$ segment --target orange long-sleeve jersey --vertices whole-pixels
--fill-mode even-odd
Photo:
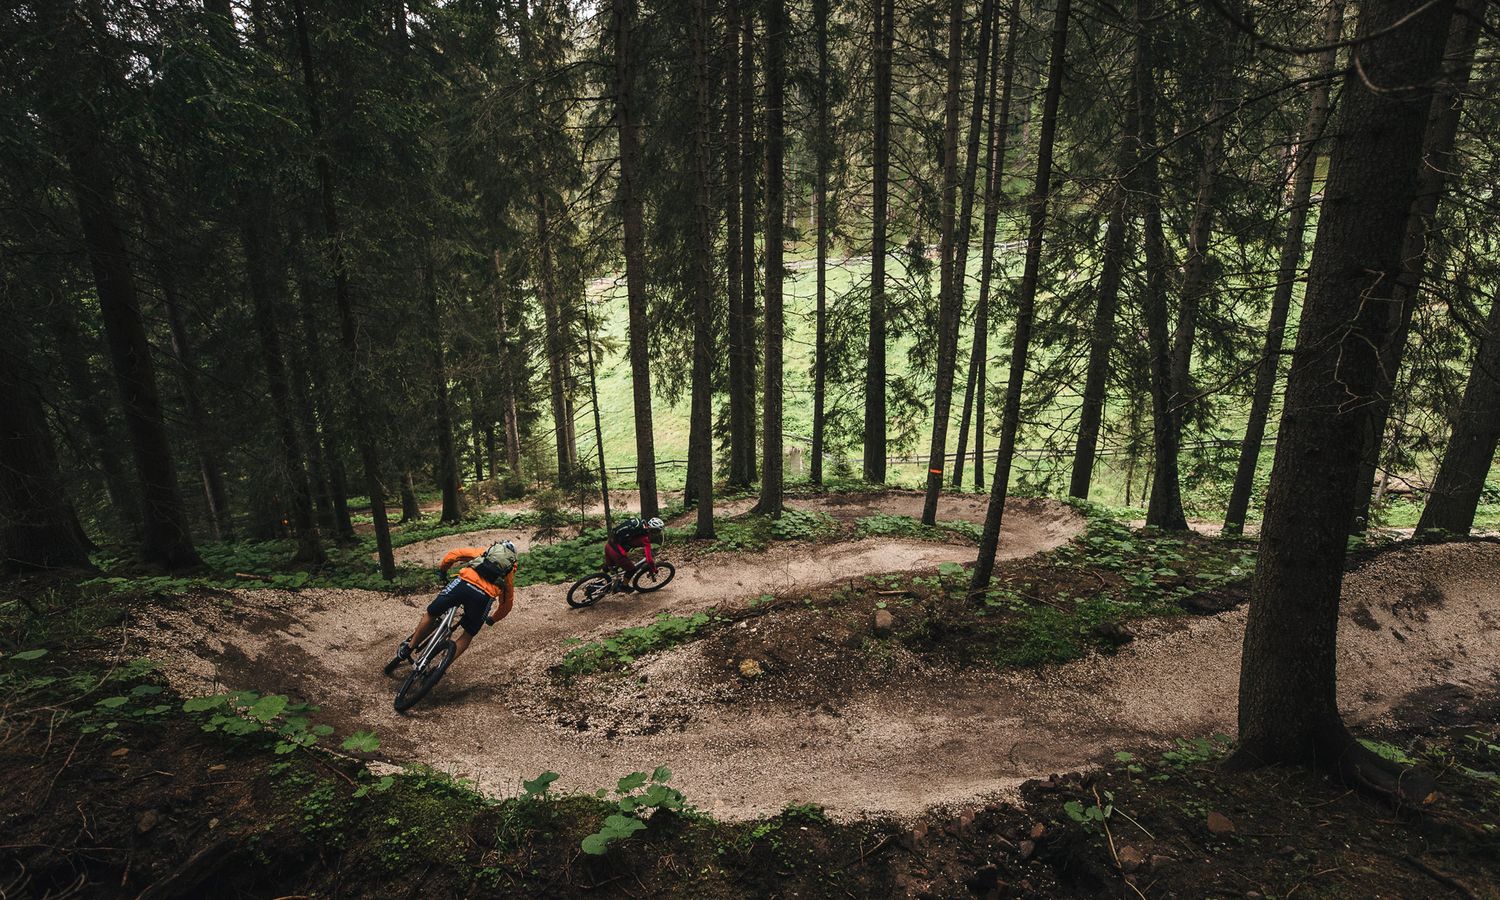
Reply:
[[[513,566],[506,576],[502,584],[494,584],[482,578],[471,568],[466,567],[461,570],[458,577],[482,590],[498,603],[491,617],[491,621],[497,621],[508,615],[514,605],[514,576],[517,567]],[[443,557],[439,569],[444,572],[454,565],[465,563],[480,556],[485,552],[485,548],[471,547],[460,547],[450,551]]]

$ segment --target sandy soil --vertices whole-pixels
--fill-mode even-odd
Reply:
[[[817,547],[788,545],[754,557],[724,555],[701,559],[658,595],[608,599],[594,610],[570,611],[556,585],[521,589],[514,614],[486,634],[426,701],[404,718],[390,708],[394,687],[378,670],[428,598],[355,591],[256,592],[191,598],[137,621],[136,629],[180,689],[193,694],[226,685],[284,692],[322,704],[321,717],[344,733],[372,727],[382,738],[381,755],[392,761],[423,761],[465,777],[498,794],[514,793],[522,779],[555,769],[563,790],[594,790],[633,770],[668,764],[692,803],[730,820],[772,812],[791,802],[820,802],[836,815],[917,814],[929,807],[1006,795],[1027,778],[1084,767],[1109,751],[1217,731],[1232,733],[1244,610],[1198,619],[1141,624],[1136,640],[1114,656],[1093,656],[1061,667],[996,674],[898,666],[840,701],[809,709],[730,703],[705,687],[702,641],[641,660],[628,677],[595,679],[570,689],[547,676],[571,635],[587,638],[649,620],[658,610],[681,612],[897,568],[893,559],[914,570],[972,558],[972,547],[867,539]],[[1395,550],[1380,556],[1347,578],[1340,651],[1340,703],[1353,723],[1388,722],[1404,701],[1438,686],[1480,691],[1500,677],[1500,544],[1468,543]],[[1001,555],[1015,557],[1061,543],[1082,524],[1067,507],[1034,502],[1010,511]]]

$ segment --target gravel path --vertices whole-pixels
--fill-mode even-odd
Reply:
[[[521,588],[513,615],[483,635],[431,696],[404,718],[391,711],[394,684],[378,674],[398,635],[410,627],[427,595],[396,596],[363,591],[243,592],[228,609],[219,597],[190,598],[137,619],[136,628],[181,691],[199,694],[220,685],[286,693],[321,704],[319,716],[343,733],[372,728],[382,739],[381,755],[394,762],[421,761],[473,780],[500,795],[518,792],[520,781],[549,769],[562,773],[561,790],[594,790],[631,771],[667,763],[692,803],[717,816],[734,820],[766,814],[793,802],[819,802],[838,816],[919,814],[930,807],[1006,795],[1027,778],[1084,767],[1116,748],[1168,744],[1174,737],[1232,731],[1244,612],[1139,625],[1136,640],[1113,656],[1093,656],[1062,666],[997,674],[899,667],[839,701],[808,709],[725,702],[703,686],[701,642],[640,660],[629,678],[593,679],[586,689],[565,688],[546,676],[572,636],[588,638],[648,620],[660,611],[682,612],[889,570],[894,557],[919,570],[973,559],[971,546],[871,539],[819,546],[787,545],[758,555],[720,555],[701,559],[659,594],[611,599],[588,611],[569,610],[557,585]],[[1340,703],[1354,724],[1388,723],[1402,703],[1430,689],[1492,690],[1500,670],[1500,544],[1467,543],[1392,550],[1347,578],[1340,646]],[[1062,544],[1083,525],[1066,506],[1034,502],[1010,511],[1001,556],[1015,557]]]

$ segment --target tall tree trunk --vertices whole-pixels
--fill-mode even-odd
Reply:
[[[275,288],[267,246],[266,234],[269,211],[257,188],[251,188],[241,199],[240,205],[245,214],[241,230],[247,277],[257,335],[281,453],[284,483],[288,486],[292,529],[297,545],[296,560],[302,562],[322,562],[325,557],[313,512],[312,494],[304,465],[304,456],[298,437],[288,380],[277,327]]]
[[[0,573],[68,567],[91,568],[85,543],[55,465],[55,453],[42,404],[33,384],[25,377],[19,346],[0,346]]]
[[[505,302],[504,270],[501,251],[497,248],[493,252],[493,262],[496,280],[493,295],[498,328],[498,377],[501,385],[502,413],[505,437],[506,461],[512,481],[519,483],[521,476],[520,441],[517,404],[514,387],[514,362],[512,357],[508,315]]]
[[[298,341],[293,340],[289,354],[290,376],[299,437],[305,452],[309,478],[314,500],[316,517],[321,533],[336,536],[338,528],[324,451],[320,440],[314,402],[309,389],[310,373],[304,350]]]
[[[810,482],[820,486],[823,481],[822,465],[825,448],[825,410],[827,361],[826,284],[829,235],[827,225],[829,165],[832,150],[829,123],[828,81],[829,74],[828,23],[828,0],[814,0],[815,33],[817,60],[815,161],[816,257],[814,376]]]
[[[1494,301],[1481,335],[1461,404],[1453,423],[1453,429],[1436,477],[1417,525],[1417,531],[1440,530],[1457,536],[1470,533],[1478,504],[1500,439],[1500,301]],[[1467,278],[1466,274],[1461,277],[1461,286]]]
[[[763,515],[779,517],[783,508],[783,313],[785,193],[784,170],[785,145],[784,112],[784,92],[786,73],[787,14],[784,0],[761,0],[766,34],[766,165],[764,347],[764,370],[762,487],[756,510]]]
[[[1386,305],[1403,274],[1402,247],[1422,160],[1423,128],[1429,104],[1413,102],[1412,93],[1430,93],[1453,11],[1452,0],[1419,7],[1408,0],[1367,0],[1361,3],[1355,64],[1345,80],[1296,345],[1286,391],[1244,641],[1239,692],[1239,744],[1230,765],[1314,764],[1338,771],[1350,782],[1407,798],[1426,793],[1418,778],[1399,783],[1380,759],[1353,740],[1341,720],[1336,697],[1336,643],[1341,588],[1360,457],[1348,451],[1359,446],[1370,416],[1370,402],[1382,388],[1379,355],[1391,324]]]
[[[938,499],[941,492],[946,455],[946,445],[952,397],[962,291],[962,275],[955,271],[957,258],[956,237],[959,115],[962,62],[963,0],[950,0],[948,21],[947,76],[945,95],[940,237],[940,279],[933,419],[922,521],[926,526],[935,524]]]
[[[311,377],[323,458],[325,465],[334,530],[339,541],[350,542],[356,539],[348,504],[347,477],[339,444],[336,438],[338,415],[316,312],[317,292],[312,279],[300,232],[293,234],[292,243],[298,262],[298,291],[303,347]]]
[[[172,569],[200,563],[192,541],[179,493],[170,443],[165,429],[148,338],[142,320],[125,237],[118,220],[112,165],[92,103],[102,93],[98,84],[87,80],[82,90],[65,90],[49,123],[58,133],[96,286],[102,320],[140,486],[143,557]],[[54,36],[53,64],[58,67],[56,85],[69,84],[74,76],[98,71],[98,61],[88,59],[87,40],[69,4],[43,4],[44,21]]]
[[[1004,202],[1004,180],[1017,40],[1021,20],[1020,0],[1012,0],[1009,14],[1003,63],[999,63],[999,45],[997,40],[993,53],[1001,71],[997,76],[1001,83],[998,113],[995,107],[995,91],[991,91],[989,153],[986,175],[985,214],[980,289],[977,301],[974,344],[971,356],[970,382],[974,385],[975,413],[974,488],[980,491],[984,486],[983,458],[987,421],[986,416],[989,308],[999,211]],[[960,441],[959,453],[966,449],[966,442]]]
[[[409,468],[402,471],[400,494],[402,513],[400,521],[403,524],[419,520],[421,516],[420,505],[415,492],[414,478]]]
[[[713,263],[715,222],[713,214],[710,166],[709,132],[712,126],[711,88],[707,45],[712,36],[708,0],[694,0],[693,47],[695,121],[693,160],[696,197],[694,327],[691,397],[691,442],[694,452],[687,480],[694,486],[697,513],[695,537],[705,539],[714,538],[713,511],[713,469],[712,436],[714,329],[712,300],[715,276]]]
[[[1373,486],[1379,462],[1395,384],[1427,265],[1429,234],[1448,183],[1448,176],[1456,164],[1453,152],[1462,106],[1462,95],[1469,82],[1485,0],[1461,0],[1445,49],[1445,68],[1451,73],[1446,86],[1433,97],[1425,127],[1423,151],[1424,163],[1417,174],[1418,184],[1409,217],[1402,252],[1406,264],[1388,309],[1389,335],[1380,357],[1380,388],[1375,394],[1369,432],[1361,441],[1363,462],[1354,497],[1353,531],[1363,531],[1368,524]]]
[[[892,64],[895,23],[895,0],[874,0],[874,75],[873,196],[873,232],[871,256],[871,289],[863,435],[863,476],[865,481],[881,485],[886,479],[886,380],[886,261],[888,250],[889,167],[892,111]]]
[[[1037,173],[1029,205],[1028,241],[1022,279],[1017,292],[1015,331],[1004,404],[999,447],[978,557],[971,581],[971,592],[983,591],[989,586],[997,550],[1019,422],[1022,391],[1028,356],[1048,206],[1053,175],[1052,160],[1066,52],[1071,0],[1059,0],[1055,13],[1038,147]]]
[[[735,367],[741,370],[741,387],[740,400],[743,456],[740,463],[745,486],[757,479],[756,378],[756,351],[755,342],[757,318],[756,235],[758,228],[757,203],[757,175],[761,167],[761,156],[755,137],[755,3],[741,3],[741,52],[739,113],[741,117],[739,131],[741,142],[740,184],[741,196],[741,263],[740,344],[734,353]]]
[[[615,59],[615,112],[619,144],[619,194],[623,217],[623,236],[628,306],[629,355],[631,367],[640,508],[642,517],[655,517],[658,511],[649,363],[650,358],[645,271],[645,241],[643,207],[639,181],[640,156],[634,96],[636,67],[632,47],[635,37],[636,0],[612,0]]]
[[[1145,264],[1145,282],[1140,303],[1146,330],[1152,410],[1152,468],[1146,478],[1149,488],[1146,522],[1148,526],[1169,530],[1184,530],[1187,526],[1181,503],[1177,465],[1180,435],[1174,424],[1172,376],[1172,351],[1166,291],[1169,265],[1167,246],[1163,228],[1157,142],[1154,40],[1146,23],[1153,14],[1150,0],[1137,0],[1137,47],[1134,74],[1137,110],[1141,137],[1140,161],[1135,167],[1137,182],[1135,189],[1141,207]]]
[[[961,320],[967,283],[967,261],[971,235],[981,135],[983,130],[985,106],[987,98],[993,114],[994,90],[986,87],[992,78],[990,45],[993,37],[996,13],[995,0],[982,0],[979,50],[976,60],[976,79],[970,117],[965,168],[961,190],[962,210],[959,216],[955,268],[958,299],[957,310]],[[955,490],[961,490],[965,454],[971,422],[970,418],[978,364],[975,352],[984,350],[978,331],[982,318],[976,309],[974,344],[971,353],[951,483]],[[959,336],[955,330],[955,343]]]
[[[602,428],[597,386],[597,374],[594,353],[594,332],[591,315],[586,308],[583,316],[586,332],[586,350],[591,402],[594,423],[597,459],[599,470],[601,494],[606,531],[613,529],[608,479],[608,470],[605,464],[605,452],[603,444]]]
[[[434,250],[430,241],[425,244],[424,264],[422,268],[423,294],[432,331],[428,337],[432,369],[435,437],[438,451],[438,478],[442,499],[440,521],[445,524],[456,524],[461,520],[463,513],[459,488],[459,478],[443,336],[444,332],[436,275],[436,263]],[[505,372],[505,350],[501,348],[501,372]]]
[[[744,242],[747,233],[742,230],[741,205],[743,193],[741,171],[747,137],[743,132],[743,119],[740,106],[742,86],[746,76],[740,61],[741,23],[732,11],[727,16],[723,54],[727,78],[725,101],[724,196],[726,230],[727,308],[727,353],[730,361],[726,367],[728,399],[728,484],[731,490],[746,489],[752,481],[746,462],[746,454],[754,458],[754,422],[743,401],[754,385],[740,364],[747,326],[743,305],[744,280],[755,276],[743,268]]]
[[[1223,534],[1242,534],[1253,487],[1278,372],[1287,319],[1302,260],[1307,222],[1320,148],[1329,117],[1331,79],[1337,57],[1337,48],[1331,48],[1318,55],[1317,72],[1325,78],[1315,83],[1310,92],[1308,110],[1298,143],[1288,206],[1287,230],[1283,239],[1267,326],[1265,347],[1257,367],[1246,431],[1227,507]],[[1338,43],[1343,27],[1344,0],[1331,0],[1325,16],[1324,45]]]
[[[539,277],[535,285],[543,308],[549,372],[548,380],[557,456],[558,482],[565,485],[571,482],[576,461],[576,448],[572,440],[571,415],[566,391],[570,382],[567,340],[555,287],[551,241],[549,199],[539,183],[537,194],[537,221],[539,248]]]
[[[320,188],[323,225],[331,248],[334,297],[340,325],[341,342],[350,367],[347,380],[352,411],[351,420],[367,485],[381,574],[388,580],[395,578],[395,566],[378,449],[372,432],[361,414],[366,408],[366,373],[361,370],[357,325],[355,320],[344,246],[344,236],[340,224],[331,164],[326,152],[320,151],[315,158],[315,169]],[[315,143],[325,146],[309,30],[302,0],[293,0],[295,24],[310,127]]]
[[[482,408],[480,383],[476,380],[467,385],[470,404],[469,433],[476,483],[485,480],[484,464],[485,458],[483,439],[484,420]],[[569,415],[571,420],[571,409]]]
[[[116,522],[126,531],[138,530],[141,515],[139,501],[119,454],[104,415],[99,385],[88,363],[88,341],[79,330],[75,305],[65,297],[59,285],[53,293],[52,300],[60,314],[50,317],[65,377],[73,397],[73,408],[89,439],[89,454],[99,465]]]

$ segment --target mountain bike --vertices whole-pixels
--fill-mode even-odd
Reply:
[[[594,605],[603,597],[629,589],[641,593],[649,593],[660,589],[670,582],[675,575],[675,568],[672,563],[662,560],[656,560],[654,573],[645,560],[639,560],[630,572],[619,574],[612,574],[602,570],[585,576],[574,583],[568,591],[567,603],[574,608],[582,608]]]
[[[456,656],[456,645],[451,639],[461,615],[462,606],[455,606],[446,611],[434,626],[433,630],[419,646],[413,649],[410,657],[411,669],[396,693],[394,706],[397,713],[404,713],[422,699],[441,680]],[[393,675],[403,660],[398,655],[385,665],[384,671],[387,676]]]

